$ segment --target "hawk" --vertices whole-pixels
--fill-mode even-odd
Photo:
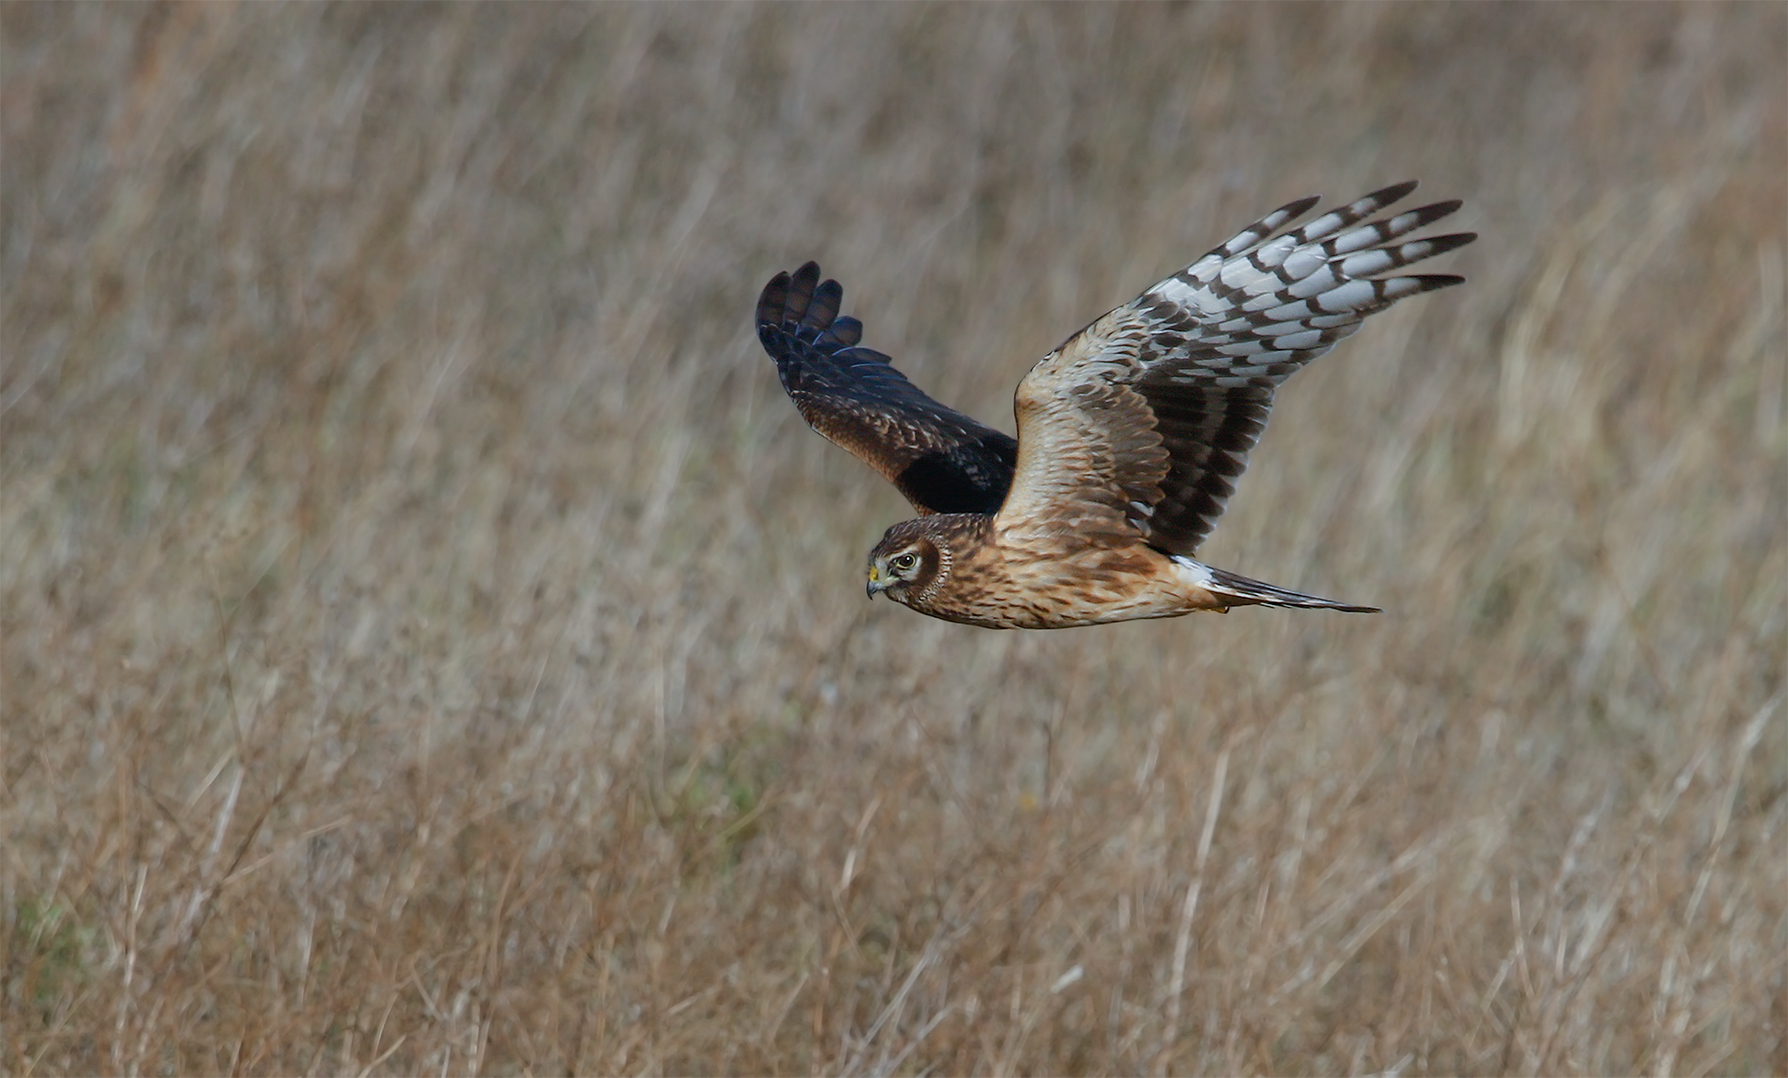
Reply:
[[[1265,425],[1277,386],[1376,312],[1401,299],[1463,282],[1457,275],[1382,275],[1473,242],[1475,232],[1403,239],[1455,211],[1462,203],[1446,201],[1371,220],[1418,186],[1410,180],[1372,193],[1290,231],[1279,231],[1312,210],[1318,196],[1291,202],[1070,337],[1031,369],[1015,391],[1016,440],[930,398],[893,367],[888,356],[861,346],[862,323],[839,314],[843,289],[813,262],[770,279],[757,302],[757,330],[788,394],[813,428],[893,481],[920,515],[890,528],[868,556],[867,588],[933,617],[990,628],[1061,628],[1257,605],[1377,612],[1271,585],[1206,565],[1192,557],[1221,514]]]

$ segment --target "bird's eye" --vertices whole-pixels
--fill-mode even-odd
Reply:
[[[895,569],[903,572],[908,571],[915,567],[918,561],[917,555],[912,552],[904,552],[893,559],[893,565]]]

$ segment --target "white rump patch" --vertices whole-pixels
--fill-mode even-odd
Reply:
[[[1211,569],[1202,563],[1183,555],[1170,555],[1172,562],[1179,568],[1182,578],[1196,586],[1211,590],[1215,588],[1217,583]]]

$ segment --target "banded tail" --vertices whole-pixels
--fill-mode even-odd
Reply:
[[[1176,563],[1191,570],[1198,585],[1218,596],[1235,599],[1234,605],[1262,605],[1286,607],[1329,609],[1353,613],[1379,613],[1380,608],[1347,604],[1334,600],[1286,589],[1212,567],[1183,556],[1173,556]]]

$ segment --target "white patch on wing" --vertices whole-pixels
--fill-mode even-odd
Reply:
[[[1286,273],[1296,280],[1307,276],[1327,261],[1327,254],[1320,247],[1306,247],[1298,249],[1292,256],[1287,258],[1283,268]]]
[[[1265,244],[1254,255],[1261,265],[1271,268],[1278,267],[1297,250],[1295,237],[1287,233]]]
[[[1262,276],[1259,270],[1245,259],[1239,258],[1227,264],[1220,274],[1220,279],[1223,284],[1231,288],[1250,290],[1249,286],[1259,282]]]
[[[1269,333],[1265,335],[1271,336],[1275,347],[1282,350],[1302,350],[1314,347],[1321,343],[1322,332],[1318,330],[1308,330],[1276,335]]]
[[[1151,293],[1178,305],[1188,307],[1195,306],[1195,296],[1201,290],[1177,277],[1170,277],[1157,284]]]
[[[1354,280],[1323,292],[1317,298],[1317,302],[1324,308],[1331,311],[1338,309],[1354,309],[1369,303],[1376,298],[1376,282],[1368,280]]]
[[[1326,263],[1286,288],[1285,294],[1295,299],[1303,299],[1323,293],[1336,286],[1340,280],[1333,266]],[[1333,310],[1332,306],[1324,309]]]
[[[1343,225],[1346,221],[1346,217],[1340,211],[1331,211],[1304,226],[1301,232],[1307,241],[1320,239]]]
[[[1390,251],[1382,250],[1373,250],[1365,253],[1347,257],[1341,263],[1341,272],[1348,277],[1363,277],[1386,270],[1398,265],[1397,256]],[[1410,247],[1419,249],[1419,245],[1410,245]],[[1418,254],[1415,258],[1426,257]]]

